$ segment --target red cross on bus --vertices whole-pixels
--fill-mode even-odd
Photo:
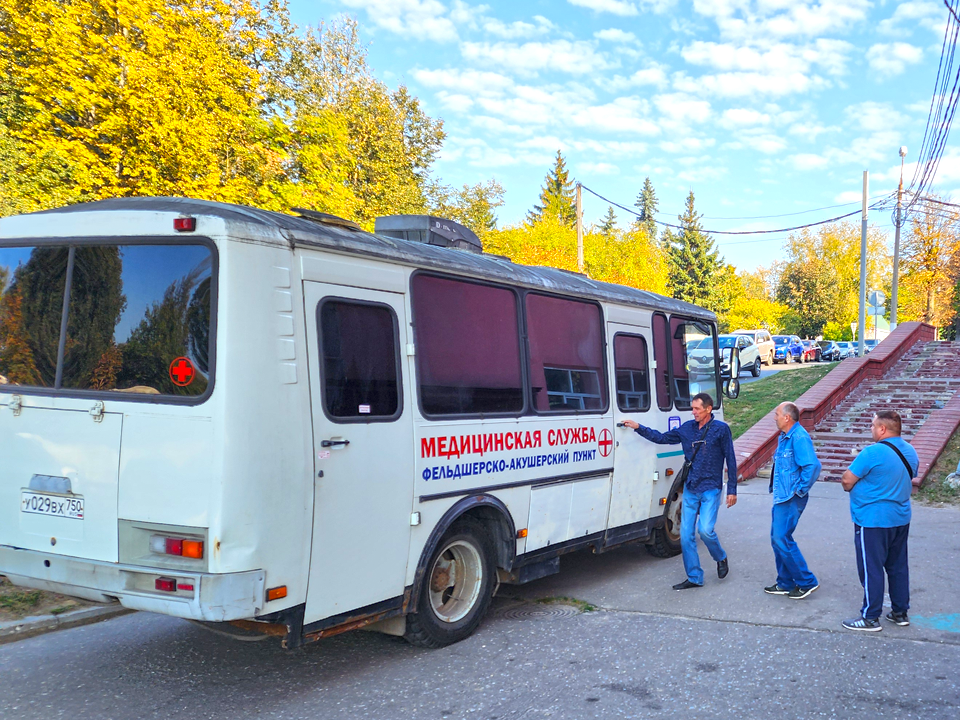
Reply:
[[[612,445],[613,443],[611,434],[608,429],[603,429],[600,434],[598,442],[600,453],[603,457],[609,456],[612,451]]]
[[[187,357],[178,357],[170,364],[169,371],[169,375],[171,380],[175,385],[183,387],[191,384],[195,376],[195,369],[192,362]]]

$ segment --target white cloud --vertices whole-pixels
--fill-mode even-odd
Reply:
[[[635,3],[622,0],[567,0],[570,4],[590,9],[596,12],[606,12],[625,17],[638,15],[638,10]]]
[[[771,121],[771,117],[769,114],[760,112],[749,108],[731,108],[724,111],[720,122],[722,126],[733,129],[749,126],[768,125]]]
[[[663,151],[671,153],[696,153],[715,145],[715,140],[712,138],[704,138],[688,137],[678,140],[669,140],[661,142],[659,146]],[[681,162],[686,161],[686,158],[682,158]]]
[[[577,168],[582,176],[596,175],[617,175],[621,172],[619,166],[609,163],[601,162],[597,163],[591,162],[579,162]]]
[[[551,21],[542,16],[535,16],[532,23],[521,21],[507,23],[495,18],[487,18],[482,21],[482,29],[492,35],[506,39],[514,39],[534,37],[547,34],[556,27]]]
[[[649,103],[644,99],[636,97],[621,97],[604,105],[586,107],[570,114],[570,119],[576,126],[607,132],[619,132],[646,135],[657,135],[660,130],[658,125],[650,119]]]
[[[637,71],[628,77],[616,75],[610,78],[600,77],[596,79],[597,85],[611,93],[618,93],[631,88],[652,85],[660,89],[664,88],[668,83],[667,70],[670,69],[666,66],[655,64]]]
[[[830,164],[829,160],[824,156],[810,153],[801,153],[791,156],[788,160],[792,162],[795,167],[800,170],[812,170],[825,168]]]
[[[933,31],[938,35],[942,35],[947,17],[943,4],[934,0],[925,0],[917,2],[904,2],[899,4],[891,17],[881,21],[878,25],[878,30],[883,34],[902,37],[911,35],[913,30],[918,27]]]
[[[903,42],[894,42],[887,44],[873,44],[867,52],[867,58],[872,69],[887,76],[897,75],[904,72],[908,64],[916,64],[923,58],[923,49]]]
[[[798,72],[785,75],[772,75],[756,72],[736,72],[702,76],[698,78],[692,78],[682,73],[674,75],[673,85],[676,90],[694,95],[701,94],[708,94],[726,98],[751,98],[759,95],[779,97],[791,94],[801,94],[828,87],[830,83],[818,75],[806,75]]]
[[[397,34],[415,34],[419,37],[426,37],[435,42],[456,42],[459,38],[455,22],[449,17],[446,5],[438,0],[344,0],[344,4],[348,7],[366,10],[371,21],[376,25]],[[462,3],[458,3],[454,10],[459,9],[462,15],[466,6]]]
[[[601,30],[594,33],[594,37],[602,41],[621,44],[634,43],[638,42],[635,34],[631,32],[627,32],[618,28],[608,28],[610,29]]]
[[[568,73],[574,75],[584,75],[616,67],[617,63],[609,61],[601,54],[597,52],[592,43],[584,41],[574,41],[561,39],[548,42],[531,42],[520,44],[504,42],[489,43],[467,42],[461,43],[461,53],[466,61],[505,67],[520,74],[535,75],[542,71],[555,71]]]
[[[779,38],[821,37],[832,32],[839,31],[864,20],[871,5],[870,0],[777,0],[760,0],[753,2],[746,0],[694,0],[693,4],[695,12],[716,21],[722,37],[746,41],[767,40]]]

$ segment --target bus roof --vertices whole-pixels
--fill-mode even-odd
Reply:
[[[249,235],[242,226],[253,229],[258,241],[263,242],[273,235],[276,243],[292,247],[311,247],[386,260],[410,266],[447,272],[553,292],[631,305],[715,321],[714,313],[698,306],[654,293],[625,286],[592,280],[580,274],[549,267],[520,265],[500,256],[474,253],[388,237],[314,221],[302,217],[244,206],[185,198],[161,197],[142,197],[101,200],[33,213],[39,215],[98,212],[143,212],[216,217],[225,223],[228,234]]]

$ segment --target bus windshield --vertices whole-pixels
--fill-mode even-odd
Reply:
[[[213,297],[213,252],[206,244],[100,244],[0,247],[0,383],[59,390],[84,391],[115,391],[144,395],[199,396],[205,394],[211,373],[211,320]]]

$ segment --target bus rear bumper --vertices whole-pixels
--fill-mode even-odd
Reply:
[[[261,614],[265,599],[265,572],[261,570],[238,573],[215,574],[165,570],[73,558],[0,545],[0,573],[17,585],[64,594],[97,602],[119,601],[124,607],[190,619],[218,622],[253,618]],[[158,589],[158,580],[173,581],[176,589],[172,591]]]

